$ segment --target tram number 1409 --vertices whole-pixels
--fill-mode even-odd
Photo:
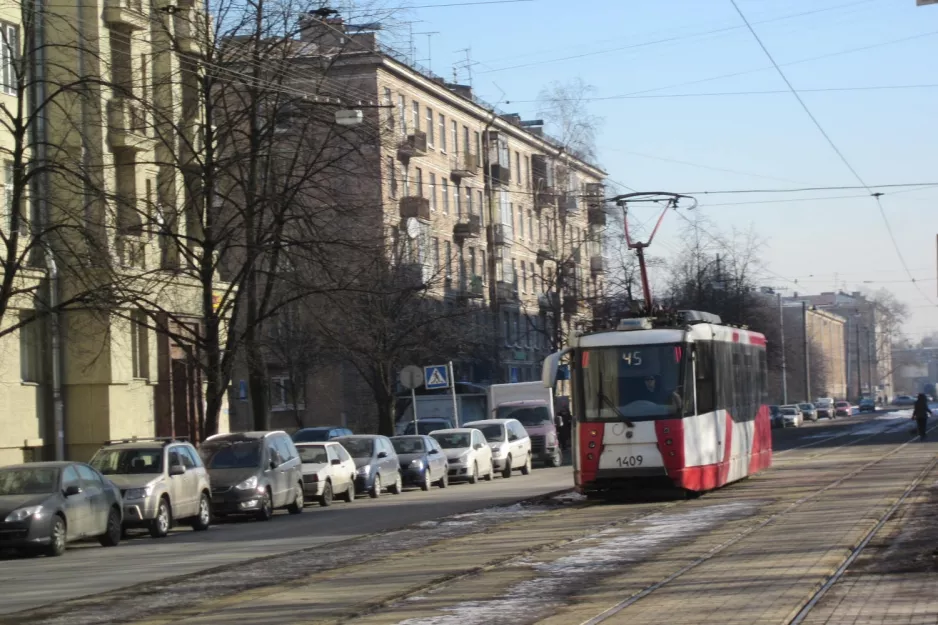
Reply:
[[[632,456],[622,456],[616,458],[616,463],[619,468],[642,466],[643,460],[642,455],[636,455]]]

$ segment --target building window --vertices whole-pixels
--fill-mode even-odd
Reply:
[[[465,199],[466,206],[466,210],[468,215],[472,215],[474,212],[472,198],[472,190],[468,188],[466,190],[466,201]]]
[[[403,196],[407,197],[411,196],[410,173],[408,168],[405,164],[401,170],[404,191]]]
[[[406,104],[405,96],[399,94],[398,101],[398,105],[400,124],[401,135],[408,135],[407,121],[407,117]]]
[[[395,122],[393,109],[387,108],[387,115],[386,122],[387,130],[393,132],[395,126]],[[384,91],[384,106],[391,107],[393,102],[391,89],[385,86]]]
[[[415,168],[416,173],[415,182],[416,186],[414,195],[418,197],[423,197],[423,190],[422,186],[423,180],[423,174],[422,169],[418,167],[419,168]]]
[[[511,261],[511,277],[510,282],[517,286],[518,282],[517,269],[517,263],[516,259],[512,258]]]
[[[439,139],[440,149],[443,153],[447,151],[446,120],[446,117],[442,114],[438,114],[439,134]]]
[[[515,152],[515,165],[516,173],[515,177],[516,181],[520,186],[523,179],[521,167],[521,157],[520,152]]]
[[[132,377],[136,379],[149,379],[149,329],[147,325],[147,318],[143,311],[136,310],[131,313],[131,325],[130,329],[131,335],[132,365]]]
[[[470,141],[470,131],[468,126],[463,126],[463,148],[467,153],[471,150]],[[454,133],[455,131],[455,121],[454,123]],[[454,140],[454,144],[456,143]]]
[[[519,240],[524,238],[524,212],[519,206],[518,217],[518,231]]]
[[[452,278],[452,247],[450,241],[445,241],[445,275],[447,279]]]
[[[270,401],[271,409],[275,411],[280,410],[300,410],[305,408],[305,397],[303,385],[295,388],[292,380],[287,376],[272,376],[270,379]]]
[[[17,95],[17,79],[16,62],[19,57],[19,35],[17,26],[7,22],[0,22],[0,43],[3,47],[0,51],[0,63],[3,67],[0,71],[0,80],[2,80],[0,91],[9,95]]]
[[[445,177],[441,177],[441,186],[442,208],[444,214],[448,214],[449,210],[449,202],[450,204],[448,182]]]
[[[392,157],[388,157],[387,161],[389,181],[390,197],[393,198],[397,198],[398,194],[398,185],[395,159]]]
[[[529,210],[528,213],[528,235],[529,239],[533,242],[534,238],[534,227],[533,212]]]
[[[416,132],[420,130],[420,104],[416,101],[412,101],[413,123],[413,130]]]
[[[526,264],[523,260],[521,263],[521,293],[527,293],[527,273]]]
[[[456,213],[458,217],[462,217],[462,206],[460,200],[460,191],[458,185],[454,184],[452,188],[452,193],[454,208]]]
[[[479,211],[481,217],[483,222],[485,221],[485,213],[486,213],[484,204],[483,199],[483,194],[482,190],[477,190],[477,196]],[[482,225],[485,226],[484,222]]]
[[[476,252],[475,248],[469,248],[469,258],[470,276],[476,276],[478,275],[476,263]]]
[[[480,249],[479,252],[480,267],[481,271],[480,274],[484,283],[487,279],[487,270],[486,253],[484,249]]]
[[[429,173],[429,183],[428,187],[429,195],[429,202],[431,211],[435,211],[437,208],[437,198],[436,177],[434,173]]]
[[[427,141],[428,147],[433,148],[435,138],[434,133],[434,124],[433,111],[428,106],[426,109],[426,127]],[[415,109],[415,115],[419,114]]]
[[[482,153],[481,140],[481,136],[479,132],[475,130],[474,135],[476,151],[475,154],[481,157]]]
[[[432,272],[435,277],[440,269],[440,252],[439,239],[435,237],[432,240]]]
[[[525,171],[529,174],[525,178],[526,187],[530,189],[531,187],[531,178],[530,171],[531,173],[530,162],[530,157],[526,155],[524,160],[525,164]]]
[[[22,310],[19,314],[19,322],[23,324],[18,331],[19,339],[21,374],[21,382],[36,383],[40,382],[40,374],[41,370],[40,361],[40,347],[41,335],[39,331],[39,326],[33,311]]]

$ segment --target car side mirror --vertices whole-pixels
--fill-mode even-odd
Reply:
[[[438,453],[439,452],[435,449],[430,449],[428,453],[430,455],[434,455]]]
[[[481,449],[483,446],[482,444],[478,443],[477,443],[472,447],[477,450]]]
[[[388,456],[387,452],[383,451],[382,451],[377,454],[377,458],[379,459],[383,459],[388,457]]]
[[[65,497],[69,497],[77,495],[82,493],[81,487],[77,485],[71,485],[67,486],[64,492]]]
[[[170,476],[175,476],[182,475],[186,473],[186,469],[184,465],[180,464],[177,464],[170,466],[169,473]]]
[[[277,468],[278,466],[278,464],[276,460],[272,459],[269,463],[269,468],[272,470]]]
[[[332,465],[339,465],[341,464],[341,460],[339,459],[332,459],[331,462]]]

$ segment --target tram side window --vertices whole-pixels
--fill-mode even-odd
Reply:
[[[768,382],[767,361],[766,352],[760,349],[759,356],[759,403],[767,403],[768,399]]]
[[[717,409],[716,400],[716,381],[714,377],[714,369],[713,362],[714,356],[713,343],[700,342],[695,344],[696,356],[695,360],[696,380],[697,412],[701,414],[712,412]]]

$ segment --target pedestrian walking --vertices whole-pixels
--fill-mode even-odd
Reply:
[[[931,414],[925,394],[920,393],[917,398],[913,408],[912,418],[916,421],[919,436],[921,441],[926,441],[926,430],[927,422],[928,418]]]

